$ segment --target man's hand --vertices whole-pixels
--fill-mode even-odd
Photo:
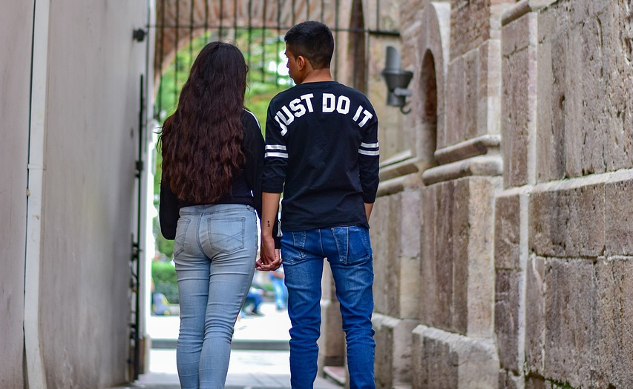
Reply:
[[[256,262],[256,269],[262,271],[267,271],[276,270],[281,264],[281,259],[279,251],[275,249],[275,242],[273,236],[273,226],[277,218],[277,214],[280,197],[280,193],[270,193],[264,192],[262,195],[262,206],[261,233],[261,246],[260,257]]]
[[[275,249],[275,243],[273,238],[271,236],[267,237],[262,237],[261,247],[260,254],[260,258],[256,262],[256,269],[260,271],[271,271],[275,270],[279,268],[282,262],[280,255],[280,251],[277,249]]]

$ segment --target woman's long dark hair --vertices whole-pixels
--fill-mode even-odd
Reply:
[[[230,44],[219,42],[211,42],[204,47],[192,66],[188,80],[183,87],[175,113],[165,120],[160,137],[163,161],[163,178],[178,198],[196,203],[212,203],[228,193],[231,189],[233,178],[246,161],[241,147],[244,135],[241,117],[244,107],[247,67],[243,56],[238,48]]]

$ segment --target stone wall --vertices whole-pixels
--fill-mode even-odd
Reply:
[[[394,164],[386,157],[381,172],[382,181],[372,221],[372,238],[377,268],[391,271],[376,275],[377,387],[526,389],[531,388],[633,388],[630,363],[633,322],[633,307],[625,297],[633,292],[632,260],[633,208],[629,193],[633,186],[633,113],[631,107],[633,84],[633,3],[628,0],[529,0],[515,1],[454,0],[450,1],[404,1],[399,8],[403,67],[413,71],[411,113],[405,116],[396,136],[404,137],[410,160]],[[416,301],[416,308],[408,310],[403,302]],[[419,268],[417,283],[410,275]],[[416,169],[402,169],[407,163]]]

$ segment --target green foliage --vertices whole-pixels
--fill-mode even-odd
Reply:
[[[277,94],[288,87],[278,85],[270,84],[254,83],[253,85],[249,85],[245,99],[245,104],[248,109],[253,112],[259,121],[262,129],[262,134],[265,135],[266,118],[268,105],[271,99]]]
[[[167,299],[170,303],[175,304],[179,302],[177,284],[177,278],[175,268],[171,261],[153,261],[151,272],[154,285],[154,291],[160,293],[164,294]]]
[[[275,30],[243,29],[237,31],[229,32],[225,31],[224,38],[231,38],[231,42],[243,51],[249,70],[247,82],[249,87],[247,91],[246,106],[253,110],[264,127],[267,103],[263,110],[263,116],[254,111],[261,108],[259,94],[269,98],[292,85],[292,81],[285,71],[285,45],[280,32]],[[208,32],[195,38],[180,50],[161,77],[155,104],[155,115],[161,123],[175,111],[180,92],[189,75],[189,71],[198,54],[207,43],[219,39],[212,32]]]
[[[156,250],[164,256],[165,258],[170,259],[173,257],[173,252],[174,240],[168,240],[164,237],[160,231],[159,221],[158,218],[153,218],[153,233],[156,238]]]
[[[177,279],[176,274],[175,267],[171,261],[162,261],[152,261],[152,278],[155,282],[160,281],[162,282],[177,283]]]

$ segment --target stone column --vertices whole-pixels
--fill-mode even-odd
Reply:
[[[503,163],[500,147],[501,60],[500,15],[507,6],[504,1],[454,1],[450,1],[450,44],[448,50],[444,104],[438,99],[438,111],[446,111],[444,125],[437,127],[437,149],[434,154],[437,166],[423,172],[422,216],[420,325],[413,331],[413,388],[494,388],[498,386],[499,363],[494,334],[495,273],[494,262],[494,221],[495,199],[502,186]]]

